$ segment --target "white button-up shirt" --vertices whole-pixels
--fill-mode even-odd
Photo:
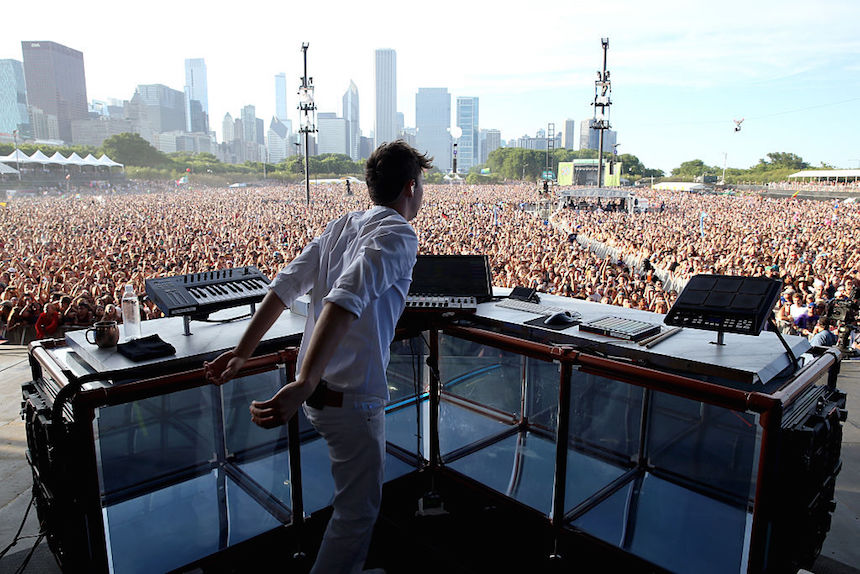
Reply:
[[[312,241],[299,256],[278,274],[269,286],[289,308],[298,296],[310,291],[311,302],[298,358],[299,368],[303,359],[315,325],[325,303],[334,303],[357,316],[326,368],[323,377],[329,384],[330,388],[388,399],[388,387],[385,375],[396,323],[404,309],[417,252],[417,237],[411,225],[395,210],[381,205],[362,212],[352,212],[328,224],[323,234]]]

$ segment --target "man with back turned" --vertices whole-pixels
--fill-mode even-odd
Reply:
[[[431,167],[431,160],[401,140],[381,145],[367,161],[365,172],[369,195],[374,206],[366,211],[349,213],[329,223],[322,235],[314,239],[295,260],[279,272],[237,346],[205,366],[207,379],[220,386],[235,376],[282,311],[310,289],[311,302],[298,357],[296,380],[280,389],[270,400],[250,404],[252,420],[261,427],[272,428],[286,423],[303,403],[306,415],[328,445],[335,488],[333,513],[311,574],[358,573],[364,564],[380,505],[385,451],[384,406],[389,397],[385,372],[397,320],[404,309],[419,241],[409,222],[417,215],[423,201],[423,171]]]

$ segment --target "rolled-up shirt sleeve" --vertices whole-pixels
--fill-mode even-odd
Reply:
[[[399,225],[394,225],[382,230],[368,242],[362,246],[350,265],[342,272],[323,301],[334,303],[359,317],[367,306],[398,281],[406,277],[411,277],[411,271],[415,262],[418,243],[414,230],[405,221]]]
[[[305,294],[312,288],[319,269],[319,238],[315,238],[305,247],[301,254],[280,271],[269,285],[269,289],[279,297],[286,307],[290,307],[297,298]]]

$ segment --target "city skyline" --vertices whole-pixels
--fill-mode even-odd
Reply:
[[[360,124],[367,137],[374,124],[374,51],[387,47],[397,51],[397,111],[404,114],[406,126],[415,126],[415,96],[421,87],[446,87],[451,95],[479,97],[481,104],[480,129],[499,129],[503,140],[534,134],[552,121],[558,131],[568,118],[578,123],[591,119],[595,72],[601,65],[600,37],[609,37],[608,65],[613,83],[612,129],[619,133],[619,153],[635,153],[647,166],[668,172],[685,160],[700,159],[707,164],[746,168],[773,151],[797,153],[813,166],[823,162],[846,168],[860,168],[860,155],[855,134],[860,130],[860,43],[853,29],[860,7],[846,0],[828,0],[811,9],[807,3],[766,1],[752,5],[731,0],[716,6],[693,6],[674,0],[647,5],[623,1],[607,6],[574,7],[562,2],[541,2],[513,18],[508,14],[486,14],[481,8],[443,1],[417,23],[406,22],[394,3],[382,2],[370,9],[336,1],[331,11],[339,16],[301,28],[291,25],[280,34],[256,34],[254,27],[227,40],[216,31],[233,17],[226,12],[154,1],[145,12],[124,15],[123,9],[80,14],[55,0],[39,4],[39,13],[63,17],[36,17],[35,9],[21,5],[14,34],[0,37],[0,59],[21,60],[21,41],[54,41],[84,53],[88,99],[130,99],[138,84],[163,84],[182,91],[186,58],[206,59],[211,129],[217,129],[227,111],[236,117],[245,105],[254,105],[267,126],[276,110],[271,80],[276,73],[286,73],[288,114],[297,126],[296,93],[301,77],[301,42],[309,42],[308,71],[313,78],[319,112],[342,112],[341,98],[353,79],[361,96]],[[252,0],[244,13],[267,13],[260,28],[274,21],[297,22],[286,6],[274,8]],[[448,14],[457,13],[456,23],[474,22],[471,35],[458,34],[456,43],[447,41],[454,21]],[[733,120],[745,118],[741,132],[735,132]]]

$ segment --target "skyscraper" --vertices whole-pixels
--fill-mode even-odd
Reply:
[[[599,130],[592,128],[596,120],[592,119],[580,123],[580,150],[584,149],[599,150]],[[617,140],[617,131],[607,129],[604,133],[604,144],[603,148],[604,152],[611,152]]]
[[[255,129],[256,143],[260,146],[265,147],[265,124],[263,119],[259,118],[255,118]]]
[[[185,86],[184,99],[186,124],[185,131],[195,133],[208,133],[209,129],[208,115],[203,110],[201,102],[192,98],[189,86]]]
[[[290,133],[286,124],[276,117],[272,117],[267,134],[268,163],[277,164],[289,156],[289,139]]]
[[[573,119],[566,119],[564,124],[563,139],[562,145],[565,149],[572,150],[574,149],[575,141],[576,139],[575,122]]]
[[[392,49],[380,49],[375,51],[375,79],[376,95],[374,132],[375,136],[375,143],[377,147],[384,142],[390,142],[397,139],[396,80],[396,52]]]
[[[445,173],[451,169],[451,160],[452,142],[449,131],[451,124],[451,96],[446,88],[419,88],[416,98],[416,144],[419,151],[433,157],[433,164],[440,172]]]
[[[208,132],[208,95],[206,65],[203,58],[185,59],[185,101],[186,131],[199,133]],[[198,101],[199,105],[193,103]]]
[[[190,89],[191,98],[200,102],[205,113],[209,113],[208,102],[207,71],[204,58],[185,59],[185,76],[186,84]]]
[[[229,113],[226,113],[222,123],[222,142],[230,144],[235,138],[235,123],[233,118]]]
[[[140,121],[147,124],[154,133],[160,133],[174,131],[185,131],[187,125],[185,113],[185,94],[161,84],[149,84],[145,85],[138,85],[130,104],[137,106],[141,109],[135,114]]]
[[[12,134],[15,130],[19,130],[19,141],[25,134],[30,136],[30,122],[27,108],[26,87],[23,66],[20,61],[9,59],[0,59],[0,133]]]
[[[350,84],[348,89],[343,96],[343,118],[347,124],[347,146],[348,154],[353,161],[358,161],[360,158],[360,146],[361,134],[359,120],[359,97],[357,87],[351,79]]]
[[[338,118],[335,113],[326,113],[325,112],[317,114],[318,139],[318,154],[325,154],[331,153],[347,155],[348,122],[343,118]]]
[[[479,144],[479,114],[477,97],[457,97],[456,104],[457,108],[457,125],[463,130],[458,142],[458,173],[467,174],[471,168],[479,164],[480,153]]]
[[[60,140],[59,128],[56,115],[48,114],[34,106],[29,106],[31,125],[33,137],[37,139],[48,140]]]
[[[489,156],[492,152],[501,147],[501,134],[499,129],[489,129],[487,130],[482,130],[485,134],[484,142],[481,151],[482,163],[486,163]]]
[[[275,75],[275,116],[285,127],[288,120],[287,103],[287,93],[286,76],[283,72]]]
[[[67,142],[71,142],[71,121],[75,119],[84,119],[88,117],[88,109],[83,54],[78,51],[50,41],[33,42],[23,40],[22,45],[24,72],[26,80],[28,103],[44,112],[57,118],[60,138]]]
[[[243,128],[242,135],[242,139],[247,142],[257,142],[257,127],[255,105],[246,105],[241,110],[240,115]]]

